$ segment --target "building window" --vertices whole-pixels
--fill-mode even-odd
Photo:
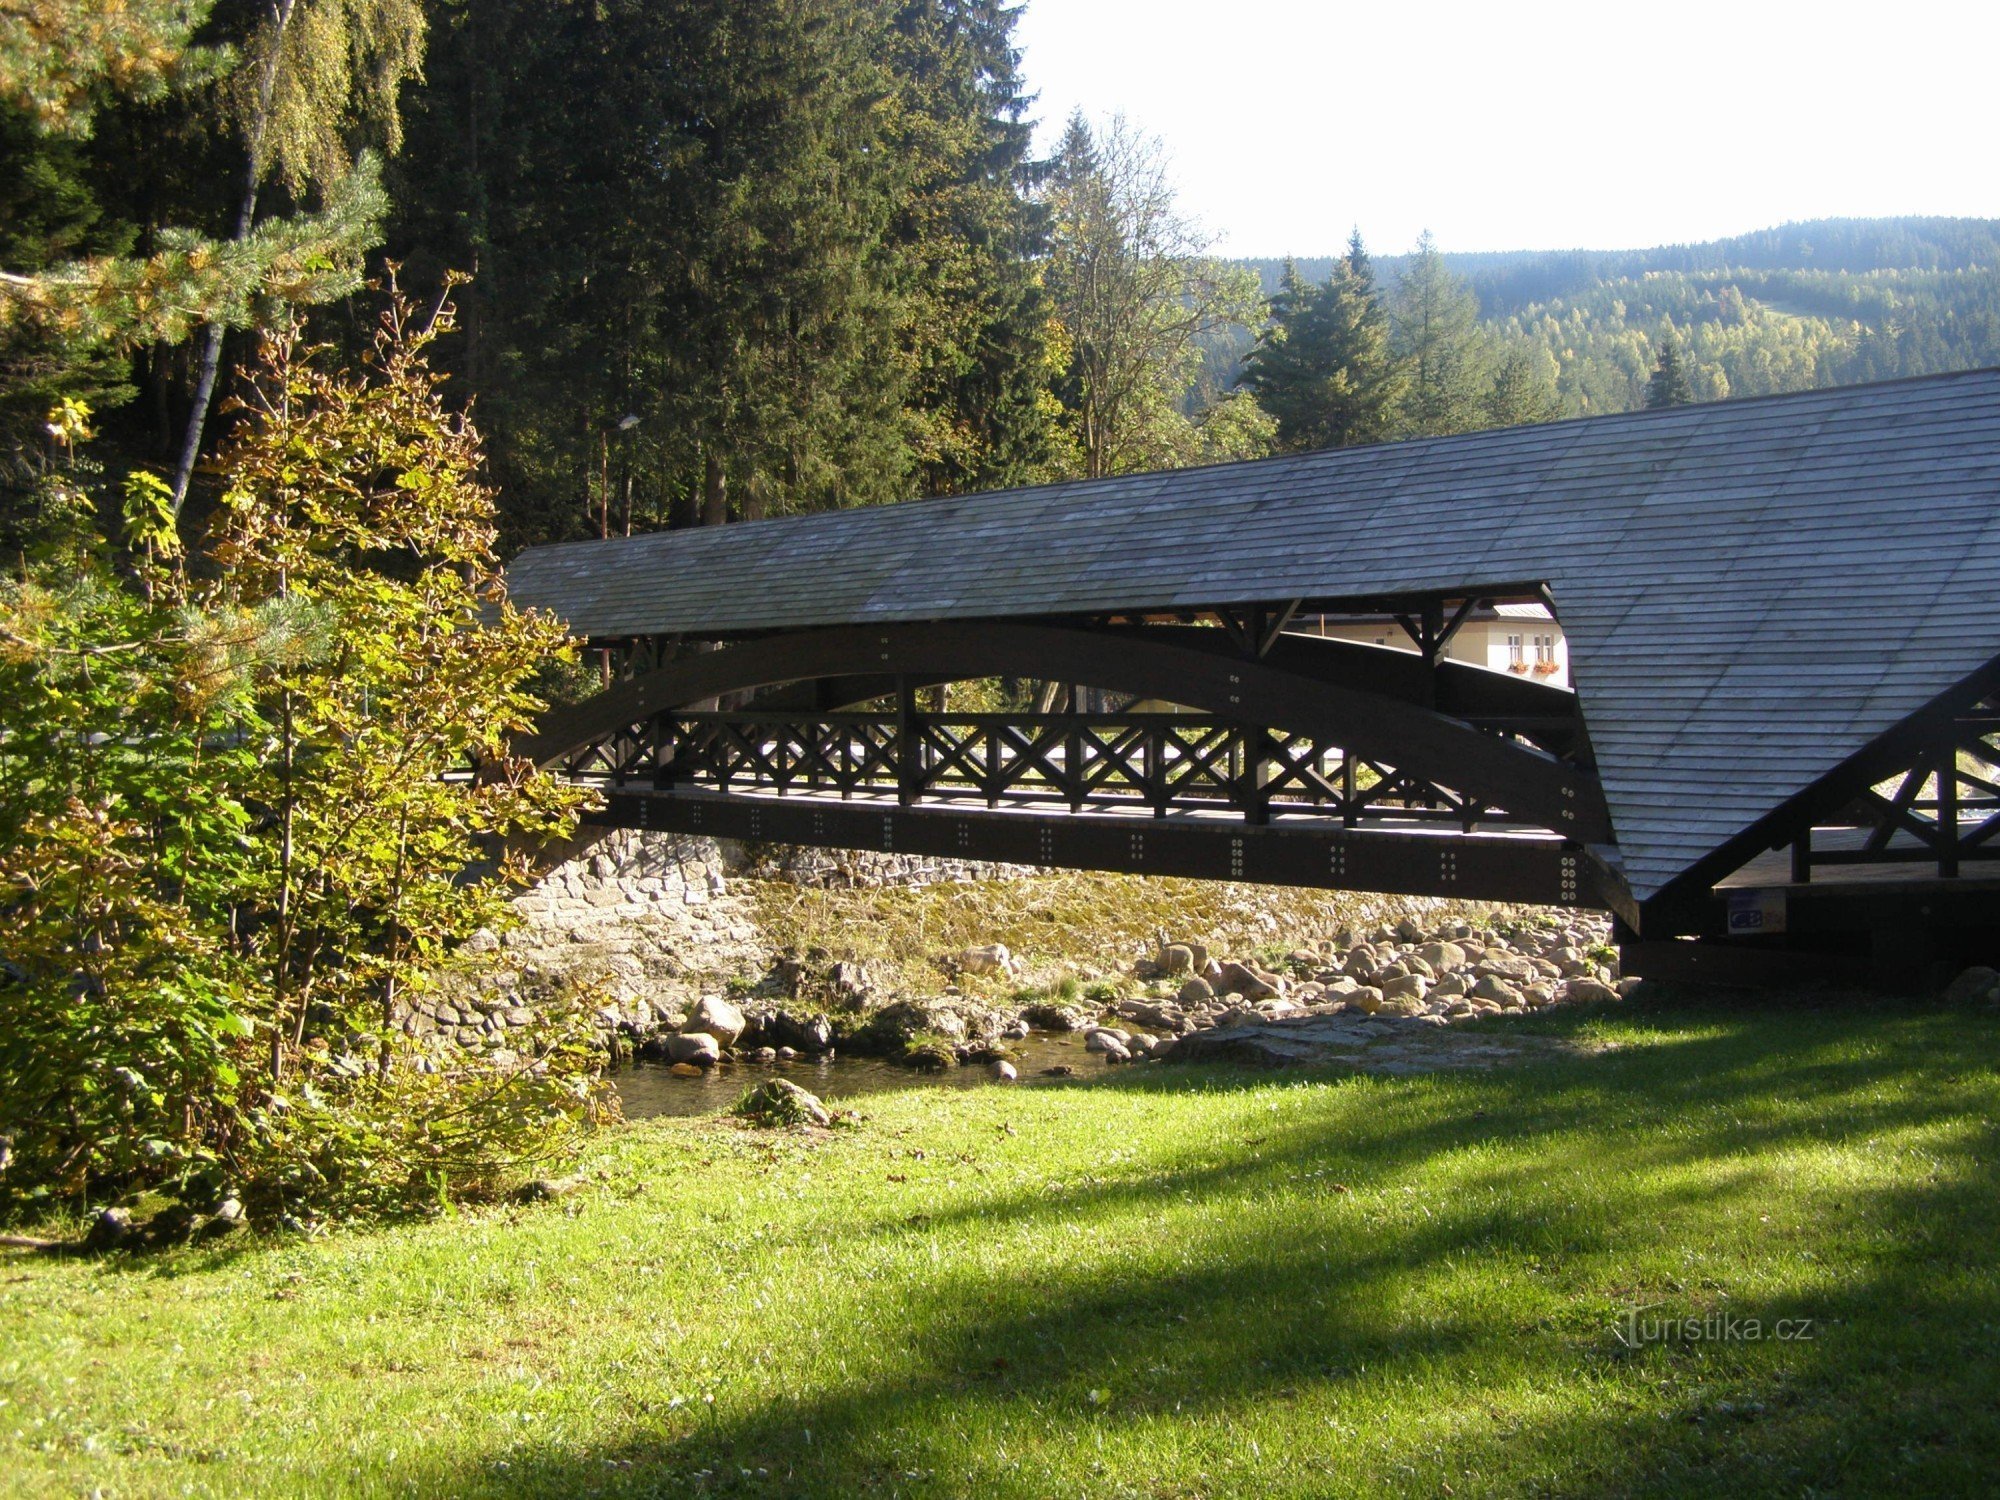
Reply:
[[[1508,663],[1511,667],[1524,665],[1523,636],[1519,634],[1509,634],[1506,638],[1508,657]]]
[[[1538,664],[1552,664],[1556,661],[1555,640],[1553,634],[1538,634],[1534,637],[1535,659]]]

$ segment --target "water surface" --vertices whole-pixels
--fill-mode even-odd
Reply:
[[[830,1103],[876,1093],[922,1088],[1017,1087],[1044,1081],[1043,1069],[1066,1065],[1085,1077],[1103,1069],[1102,1059],[1085,1051],[1080,1035],[1040,1033],[1006,1043],[1021,1080],[1016,1085],[998,1085],[984,1063],[935,1072],[912,1070],[875,1057],[838,1055],[830,1059],[808,1058],[765,1064],[729,1060],[697,1077],[675,1076],[665,1062],[636,1061],[609,1073],[627,1119],[714,1114],[732,1107],[746,1090],[768,1077],[783,1076]]]

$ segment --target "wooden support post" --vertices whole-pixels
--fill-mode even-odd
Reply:
[[[653,785],[656,790],[669,790],[678,778],[679,768],[675,754],[676,740],[673,722],[664,715],[654,717],[649,727],[652,739]]]
[[[1811,877],[1813,829],[1808,822],[1791,845],[1791,881],[1796,884],[1810,884]]]
[[[1170,729],[1156,723],[1145,730],[1143,761],[1147,795],[1155,818],[1165,818],[1169,796],[1166,748]]]
[[[1955,744],[1948,738],[1938,755],[1937,767],[1938,787],[1937,829],[1938,845],[1938,871],[1941,878],[1956,878],[1960,872],[1959,821],[1959,793]]]
[[[1071,812],[1080,811],[1084,796],[1083,738],[1079,720],[1082,689],[1073,683],[1068,690],[1067,717],[1064,740],[1064,781]]]
[[[1268,764],[1270,743],[1268,734],[1260,725],[1244,730],[1242,736],[1243,751],[1241,781],[1245,822],[1262,827],[1270,822],[1270,800],[1264,774]]]
[[[896,678],[896,756],[898,799],[900,805],[907,807],[915,803],[921,789],[921,768],[918,720],[915,702],[915,687],[912,677],[899,673]]]

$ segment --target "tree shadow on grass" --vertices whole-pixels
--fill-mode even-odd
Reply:
[[[1971,1493],[2000,1451],[2000,1304],[1993,1261],[1998,1131],[1969,1088],[1992,1080],[1991,1017],[1883,1014],[1839,1002],[1809,1008],[1659,1007],[1643,1018],[1684,1039],[1595,1057],[1361,1086],[1381,1109],[1345,1110],[1339,1137],[1320,1113],[1283,1112],[1231,1147],[1160,1142],[1119,1175],[966,1200],[926,1214],[858,1216],[838,1237],[854,1253],[899,1236],[972,1232],[1025,1256],[1070,1225],[1101,1226],[1106,1253],[984,1275],[971,1263],[925,1282],[865,1288],[878,1341],[850,1349],[852,1373],[688,1407],[635,1391],[626,1435],[600,1447],[519,1441],[473,1469],[417,1477],[420,1490],[485,1496],[679,1493],[1039,1495],[1055,1490],[1178,1494],[1534,1491],[1555,1494]],[[1703,1287],[1700,1264],[1663,1272],[1647,1230],[1689,1238],[1690,1215],[1746,1225],[1783,1196],[1780,1155],[1846,1140],[1922,1138],[1924,1170],[1810,1206],[1884,1229],[1847,1244],[1840,1266],[1799,1265],[1760,1294]],[[1094,1085],[1141,1095],[1196,1089],[1244,1093],[1325,1083],[1314,1073],[1198,1077],[1132,1069]],[[1733,1317],[1736,1335],[1619,1340],[1617,1315],[1637,1301],[1660,1301],[1674,1318]],[[1809,1318],[1813,1337],[1745,1339],[1740,1329]],[[1610,1183],[1567,1180],[1564,1161],[1591,1152]],[[1420,1214],[1388,1211],[1418,1179],[1438,1198]],[[1772,1267],[1815,1255],[1814,1241],[1770,1246]],[[1402,1431],[1378,1415],[1402,1409],[1419,1419]],[[800,1336],[842,1342],[839,1328]]]

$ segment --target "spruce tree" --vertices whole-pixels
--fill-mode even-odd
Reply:
[[[1468,286],[1448,269],[1429,232],[1424,233],[1404,274],[1397,294],[1393,341],[1406,381],[1397,416],[1397,429],[1403,436],[1437,436],[1473,430],[1484,425],[1483,398],[1488,382],[1489,351],[1485,332],[1479,327],[1477,304]]]
[[[1669,324],[1661,336],[1656,364],[1648,383],[1645,404],[1648,409],[1659,409],[1692,403],[1694,393],[1680,354],[1678,339]]]
[[[1485,403],[1487,424],[1498,427],[1535,424],[1554,420],[1562,415],[1562,405],[1548,363],[1548,357],[1520,342],[1510,345],[1499,358]]]
[[[831,0],[615,0],[580,8],[555,0],[481,0],[442,13],[430,83],[416,95],[395,247],[420,275],[458,264],[477,272],[468,297],[468,365],[503,483],[510,543],[901,498],[915,487],[906,397],[922,370],[896,226],[919,166],[896,147],[899,132],[931,140],[930,115],[897,89],[886,9]],[[936,179],[969,174],[973,144],[962,131],[935,151]]]
[[[889,232],[896,275],[904,293],[905,335],[914,365],[905,411],[920,493],[941,494],[1023,483],[1036,475],[1048,456],[1048,411],[1042,395],[1048,312],[1035,262],[1045,245],[1045,213],[1028,195],[1038,175],[1012,29],[1019,11],[1000,0],[901,0],[891,19],[888,60],[896,79],[898,123],[893,146],[912,171]]]
[[[1325,285],[1308,284],[1288,260],[1285,280],[1271,302],[1271,321],[1248,358],[1242,384],[1275,420],[1279,446],[1290,452],[1378,441],[1389,435],[1391,415],[1399,383],[1396,363],[1389,348],[1389,322],[1376,293],[1371,266],[1357,230]]]
[[[1330,362],[1321,336],[1327,327],[1319,305],[1330,289],[1313,285],[1300,275],[1294,259],[1286,258],[1279,286],[1269,299],[1267,321],[1246,359],[1239,383],[1275,421],[1278,446],[1288,452],[1329,446],[1324,437],[1322,390]]]
[[[1403,380],[1391,346],[1391,325],[1375,282],[1372,266],[1357,228],[1351,235],[1347,253],[1335,266],[1321,316],[1326,330],[1322,338],[1331,374],[1323,403],[1326,446],[1343,446],[1380,441],[1389,436]]]

